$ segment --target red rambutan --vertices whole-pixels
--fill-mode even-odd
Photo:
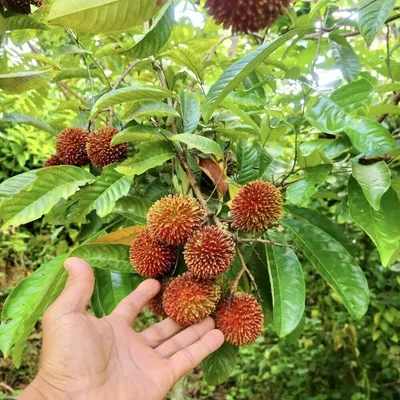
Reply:
[[[147,303],[147,308],[151,311],[156,315],[162,317],[166,317],[166,314],[163,307],[163,295],[169,284],[172,280],[173,278],[169,277],[165,277],[160,283],[161,283],[161,289],[159,293]]]
[[[210,280],[198,280],[191,272],[186,272],[173,280],[165,291],[163,297],[163,307],[168,317],[179,324],[184,325],[191,325],[199,322],[214,312],[220,296],[220,288]]]
[[[233,227],[240,231],[250,233],[259,233],[265,230],[280,218],[282,217],[283,208],[281,192],[271,183],[262,181],[254,181],[244,186],[240,189],[238,194],[232,201],[231,211],[233,223]]]
[[[247,293],[237,293],[232,298],[228,295],[223,298],[218,305],[214,317],[216,327],[224,334],[226,341],[234,345],[239,346],[247,345],[252,343],[261,335],[263,327],[264,319],[262,309],[260,305],[252,295]]]
[[[115,128],[110,126],[106,126],[99,129],[90,135],[86,147],[89,158],[93,165],[97,167],[103,167],[110,164],[124,160],[127,156],[128,152],[128,143],[122,143],[115,146],[111,147],[111,142],[113,138],[119,131]]]
[[[235,252],[235,244],[231,235],[223,230],[215,226],[206,226],[196,231],[192,237],[190,237],[185,246],[184,257],[188,269],[198,278],[210,278],[221,274],[228,270],[233,260]]]
[[[43,163],[43,167],[50,167],[63,165],[62,161],[60,159],[57,155],[52,155]]]
[[[42,6],[42,0],[1,0],[0,3],[9,10],[21,14],[30,14],[31,12],[31,4],[36,6],[38,7]]]
[[[184,243],[201,225],[204,222],[205,214],[198,201],[191,197],[182,195],[169,195],[156,202],[149,210],[147,218],[148,228],[153,236],[161,242],[169,244],[178,245]]]
[[[63,164],[72,165],[81,167],[86,165],[89,161],[86,149],[86,145],[88,138],[88,131],[81,128],[74,127],[72,128],[67,128],[60,132],[58,136],[57,135],[56,152],[57,156],[59,157]]]
[[[146,229],[139,234],[133,241],[130,251],[130,262],[138,273],[143,276],[149,278],[156,278],[166,273],[172,266],[175,262],[176,258],[176,254],[175,249],[171,246],[162,244],[153,239],[148,230]]]

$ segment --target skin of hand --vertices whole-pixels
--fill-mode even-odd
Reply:
[[[169,319],[164,320],[139,333],[132,330],[132,323],[146,303],[158,293],[160,286],[158,281],[151,279],[145,281],[119,304],[110,315],[99,319],[86,312],[94,287],[94,277],[92,269],[85,261],[77,258],[70,258],[64,263],[69,276],[66,286],[57,300],[49,307],[43,318],[43,347],[38,375],[18,399],[23,400],[49,399],[54,400],[142,400],[154,400],[163,399],[174,384],[182,377],[223,344],[223,334],[214,328],[214,322],[210,317],[195,325],[185,328]]]

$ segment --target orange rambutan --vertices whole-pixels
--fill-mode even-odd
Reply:
[[[56,153],[62,162],[64,164],[77,166],[79,167],[84,166],[89,163],[89,161],[86,149],[86,145],[88,138],[88,131],[84,129],[76,127],[71,128],[67,128],[60,132],[57,137],[56,148]]]
[[[97,167],[103,167],[110,164],[124,160],[127,156],[128,152],[128,143],[122,143],[115,146],[111,147],[111,142],[113,138],[118,132],[116,128],[109,126],[105,126],[92,133],[89,137],[86,148],[90,161]]]
[[[31,12],[31,4],[36,6],[38,7],[42,6],[42,0],[1,0],[0,3],[9,10],[20,14],[30,14]]]
[[[143,276],[149,278],[155,278],[164,274],[174,265],[176,258],[176,250],[171,246],[159,243],[152,237],[147,229],[139,234],[134,240],[130,249],[130,262],[138,273]]]
[[[50,167],[63,165],[63,164],[60,158],[56,155],[52,155],[43,163],[43,167]]]
[[[240,189],[238,194],[232,201],[231,213],[232,215],[233,227],[240,231],[250,233],[260,233],[267,229],[282,216],[283,209],[282,196],[278,189],[271,183],[263,181],[254,181],[244,186]]]
[[[198,278],[210,278],[221,274],[228,270],[233,260],[235,252],[235,243],[231,235],[227,232],[215,226],[206,226],[197,231],[190,237],[185,246],[184,257],[188,269]]]
[[[198,280],[191,272],[186,272],[173,280],[168,286],[163,295],[163,307],[167,316],[179,324],[184,325],[189,325],[197,323],[213,313],[220,298],[220,287],[210,280]]]
[[[166,314],[163,307],[163,295],[169,284],[172,280],[174,278],[170,277],[164,277],[161,282],[160,280],[161,288],[161,289],[159,293],[147,303],[147,308],[151,311],[156,315],[162,317],[166,317]]]
[[[224,334],[226,341],[234,345],[239,346],[247,345],[252,343],[261,335],[263,327],[264,319],[261,306],[255,298],[251,294],[245,293],[238,293],[231,297],[228,295],[223,298],[218,305],[214,317],[216,327]]]
[[[174,245],[178,245],[183,243],[192,235],[194,231],[198,229],[205,220],[205,214],[198,201],[191,197],[183,195],[169,195],[156,202],[149,210],[147,218],[148,228],[153,236],[161,242]]]

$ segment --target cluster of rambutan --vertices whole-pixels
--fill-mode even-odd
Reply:
[[[49,167],[61,165],[71,165],[81,167],[91,163],[95,166],[100,168],[110,164],[124,160],[127,156],[128,150],[128,144],[124,143],[111,147],[111,142],[113,138],[118,132],[116,128],[109,126],[105,126],[91,133],[88,130],[76,127],[68,128],[61,131],[57,137],[56,150],[56,154],[47,159],[42,167]]]
[[[20,14],[30,14],[31,12],[31,5],[33,5],[37,7],[41,7],[44,1],[40,0],[0,0],[0,4],[5,7],[9,10]]]
[[[263,326],[263,314],[260,304],[250,293],[230,293],[231,282],[220,276],[228,271],[235,256],[236,245],[233,235],[224,228],[206,225],[206,215],[197,200],[188,196],[180,195],[169,195],[156,202],[150,209],[147,216],[147,228],[138,235],[133,242],[130,251],[130,261],[138,273],[145,277],[158,279],[161,284],[161,291],[147,306],[157,315],[170,318],[179,324],[188,325],[197,323],[209,315],[213,316],[217,328],[223,332],[227,341],[235,345],[247,345],[253,342],[261,333]],[[243,187],[233,200],[232,215],[233,226],[240,231],[253,233],[263,231],[281,216],[282,204],[280,192],[269,182],[255,181]],[[173,277],[179,246],[183,246],[184,259],[188,271],[178,276]]]

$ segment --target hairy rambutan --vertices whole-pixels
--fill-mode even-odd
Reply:
[[[128,152],[128,143],[122,143],[115,146],[111,147],[111,142],[113,138],[119,131],[115,128],[110,126],[106,126],[99,129],[91,134],[87,143],[87,150],[89,158],[93,165],[99,167],[103,167],[110,164],[124,160],[127,156]]]
[[[223,298],[218,305],[214,317],[216,327],[224,334],[226,341],[237,346],[241,346],[250,344],[256,340],[262,333],[264,319],[262,309],[260,305],[252,295],[247,293],[237,293],[232,298],[228,295]]]
[[[47,167],[58,166],[63,165],[63,164],[60,158],[56,155],[52,155],[43,163],[43,167]]]
[[[162,244],[158,242],[152,237],[147,229],[146,229],[137,236],[133,242],[130,251],[130,261],[138,273],[143,276],[149,278],[156,278],[166,273],[172,266],[175,262],[176,258],[176,250],[171,246]]]
[[[220,288],[210,280],[198,280],[191,272],[186,272],[173,280],[168,286],[163,295],[163,307],[167,316],[179,324],[184,325],[189,325],[197,323],[213,313],[220,298]]]
[[[201,225],[204,222],[205,214],[198,201],[191,197],[182,195],[169,195],[156,202],[149,210],[147,218],[148,228],[153,236],[163,243],[178,245],[184,243]]]
[[[243,33],[255,32],[267,28],[273,24],[277,18],[285,13],[291,1],[289,0],[207,0],[205,6],[214,18],[217,24],[223,24],[224,28],[228,29],[232,27],[233,32],[245,32]]]
[[[250,233],[259,233],[265,230],[282,216],[283,208],[281,192],[271,183],[262,181],[254,181],[249,184],[244,186],[240,189],[238,194],[232,201],[231,211],[233,223],[233,227],[240,231]]]
[[[166,314],[163,307],[163,295],[169,284],[172,280],[174,278],[170,277],[166,277],[160,282],[161,286],[161,289],[159,293],[147,303],[147,308],[151,311],[156,315],[162,317],[166,317]]]
[[[215,226],[206,226],[196,231],[192,237],[190,237],[185,246],[184,257],[188,269],[198,278],[210,278],[221,274],[228,270],[233,260],[235,252],[235,244],[231,235],[223,230]]]
[[[42,0],[1,0],[0,3],[9,10],[20,14],[30,14],[31,12],[31,4],[36,6],[38,7],[42,6]]]
[[[89,161],[86,149],[86,145],[88,138],[88,131],[84,129],[76,127],[71,128],[67,128],[60,132],[57,137],[56,150],[57,155],[64,164],[77,166],[81,167],[86,165]]]

